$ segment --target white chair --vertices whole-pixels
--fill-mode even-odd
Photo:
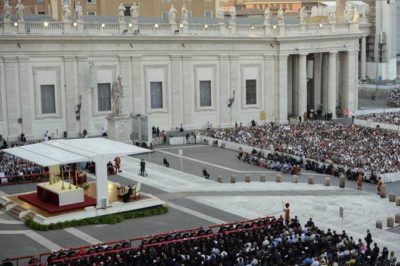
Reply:
[[[139,198],[140,198],[140,195],[141,183],[137,183],[134,189],[133,196],[134,199]]]

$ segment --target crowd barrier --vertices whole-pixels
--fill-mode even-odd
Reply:
[[[376,113],[385,113],[396,112],[400,112],[400,108],[391,108],[387,109],[377,109],[363,110],[359,110],[355,111],[355,116],[366,115]]]
[[[364,127],[373,128],[377,128],[377,126],[378,126],[383,129],[393,130],[396,131],[400,132],[400,125],[388,124],[386,123],[376,122],[365,120],[359,119],[355,119],[354,122],[354,124]]]
[[[250,153],[254,150],[258,151],[256,152],[263,151],[273,153],[278,153],[283,155],[290,156],[297,159],[301,159],[299,156],[283,153],[271,150],[254,147],[229,141],[222,140],[200,135],[199,139],[202,143],[228,149],[240,152],[239,151]],[[381,174],[383,182],[388,183],[400,181],[400,172],[391,173]],[[306,158],[308,160],[312,162],[321,163],[321,162],[312,159]],[[327,161],[326,164],[331,164],[335,167],[339,166],[331,162]],[[343,166],[344,170],[347,171],[348,167]]]
[[[33,174],[25,175],[19,176],[21,175],[15,176],[8,176],[0,177],[0,186],[11,185],[17,184],[32,183],[48,181],[49,177],[48,173],[39,173],[37,174]]]

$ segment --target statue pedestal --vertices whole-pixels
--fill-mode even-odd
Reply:
[[[133,142],[130,140],[131,124],[131,118],[128,116],[121,115],[117,116],[111,115],[107,117],[108,123],[108,135],[109,139],[126,143],[130,144]]]

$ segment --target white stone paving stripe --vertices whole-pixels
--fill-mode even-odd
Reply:
[[[78,238],[87,242],[93,245],[101,243],[103,243],[103,241],[101,241],[79,230],[75,228],[66,228],[64,230]]]
[[[7,196],[8,194],[2,191],[0,191],[0,197],[3,196]]]
[[[31,230],[25,230],[21,231],[14,231],[14,233],[17,232],[24,232],[25,235],[29,237],[33,240],[42,245],[48,249],[52,251],[56,251],[62,249],[62,247],[56,244],[48,239],[37,233]],[[2,230],[1,232],[3,232]]]
[[[15,220],[11,220],[1,219],[0,217],[0,224],[24,224],[22,223],[24,222]],[[2,211],[0,211],[0,216],[4,214],[4,212]]]
[[[206,220],[214,224],[223,224],[227,222],[217,218],[201,213],[179,205],[169,202],[168,201],[168,206],[181,211],[189,214],[193,216],[195,216],[204,220]]]

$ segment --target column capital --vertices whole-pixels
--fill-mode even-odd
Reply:
[[[142,55],[136,54],[137,55],[133,55],[131,56],[132,60],[141,60],[142,59]]]
[[[229,55],[230,59],[238,59],[241,57],[238,55]]]
[[[3,58],[5,63],[14,63],[18,62],[18,58],[15,56],[4,56]]]
[[[183,55],[182,57],[183,61],[188,61],[192,60],[192,56],[190,55]]]
[[[131,60],[131,56],[119,55],[118,57],[120,61],[130,61]]]
[[[279,60],[287,60],[289,56],[289,54],[279,54],[278,56]]]
[[[183,55],[174,54],[170,55],[170,58],[173,60],[179,60],[183,57],[181,56]]]
[[[83,62],[88,61],[88,57],[86,56],[77,56],[76,58],[79,62]]]
[[[220,54],[219,57],[219,59],[229,59],[229,55],[225,54]]]
[[[338,51],[329,51],[329,54],[331,55],[335,54],[334,55],[338,54]]]
[[[63,56],[63,58],[64,60],[69,62],[77,60],[76,59],[76,57],[74,56]]]
[[[24,62],[29,61],[30,57],[28,56],[18,56],[17,58],[19,62]]]

